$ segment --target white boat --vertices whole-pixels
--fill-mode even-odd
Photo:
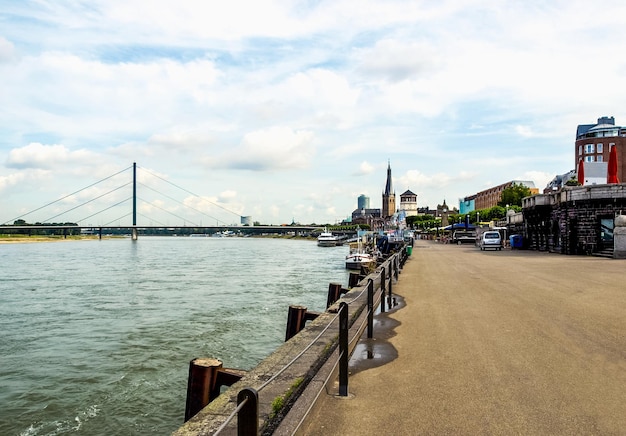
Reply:
[[[338,238],[338,237],[327,231],[327,229],[323,229],[325,230],[318,236],[317,241],[317,245],[323,247],[327,247],[340,245]]]
[[[350,243],[350,251],[346,258],[346,269],[359,270],[363,267],[369,268],[371,265],[375,265],[376,261],[376,256],[373,254],[366,251],[362,246],[360,241],[357,243]]]

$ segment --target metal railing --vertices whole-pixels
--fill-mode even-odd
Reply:
[[[325,386],[338,370],[339,396],[348,396],[349,371],[348,367],[349,359],[358,341],[367,327],[367,338],[373,338],[374,330],[374,314],[376,307],[380,306],[381,312],[385,313],[385,299],[390,308],[393,300],[392,294],[393,280],[398,280],[400,271],[408,257],[405,250],[401,250],[390,257],[375,274],[370,274],[367,279],[367,284],[361,292],[346,301],[339,301],[337,313],[328,322],[321,332],[290,361],[271,377],[256,389],[249,387],[241,389],[237,396],[237,406],[213,434],[219,436],[232,422],[237,416],[237,434],[241,436],[252,436],[258,434],[259,414],[259,392],[268,386],[299,359],[338,321],[338,359],[333,365]],[[360,300],[367,291],[366,316],[362,324],[357,326],[356,331],[350,341],[349,337],[350,326],[349,319],[349,309],[351,304]],[[376,292],[374,282],[380,280],[378,299],[374,299]],[[320,396],[319,392],[315,399]],[[309,412],[310,407],[305,414]]]

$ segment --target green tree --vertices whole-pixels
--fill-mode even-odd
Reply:
[[[530,188],[520,184],[515,183],[510,186],[506,188],[502,191],[501,198],[497,205],[502,207],[511,206],[522,206],[522,198],[527,197],[532,195]]]

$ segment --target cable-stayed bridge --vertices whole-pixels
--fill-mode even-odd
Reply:
[[[61,232],[66,236],[68,232],[95,233],[99,234],[124,231],[131,234],[135,240],[140,232],[153,234],[196,233],[221,232],[246,229],[246,231],[276,233],[310,231],[320,227],[314,226],[241,226],[242,216],[224,206],[192,192],[134,163],[130,166],[87,186],[11,219],[0,225],[0,232],[26,232],[30,234],[42,230]],[[228,223],[223,219],[224,215],[231,217],[237,224]],[[215,222],[215,225],[202,225],[203,221]],[[42,220],[33,218],[47,216]],[[216,217],[216,212],[220,212],[220,218]],[[138,222],[138,217],[145,223]]]

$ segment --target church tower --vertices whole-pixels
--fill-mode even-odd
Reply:
[[[391,173],[390,162],[388,162],[387,177],[385,189],[382,195],[382,217],[385,218],[392,216],[396,212],[396,208],[395,193],[392,187],[392,178]]]

